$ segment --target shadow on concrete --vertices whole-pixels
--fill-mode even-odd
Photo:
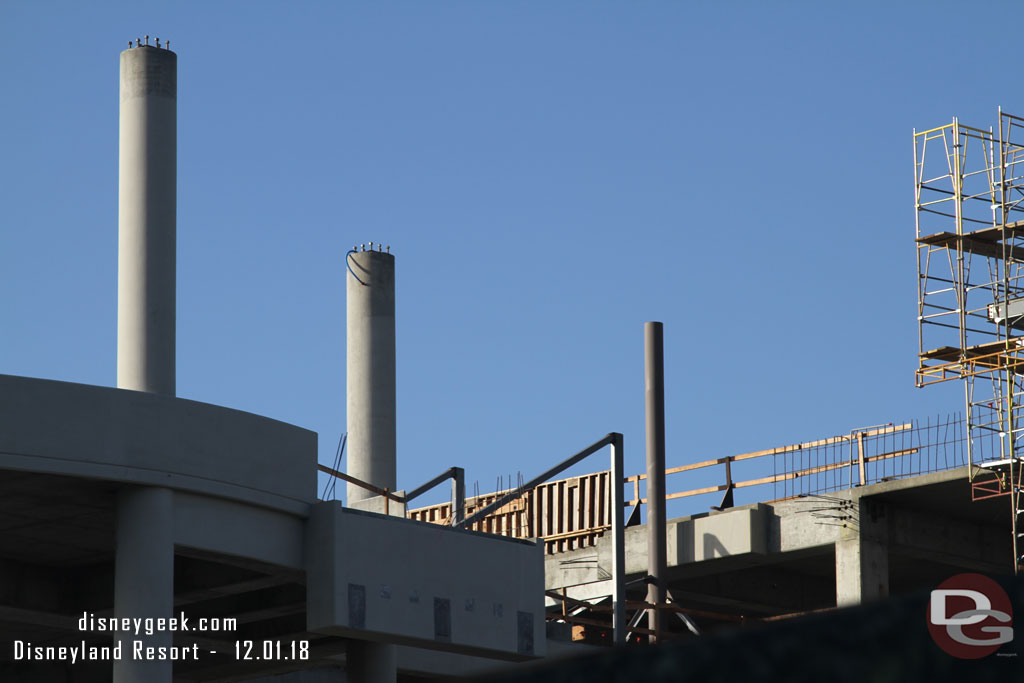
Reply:
[[[945,653],[933,642],[925,622],[929,591],[864,606],[767,623],[739,627],[727,632],[660,646],[634,646],[570,660],[521,668],[514,673],[483,679],[495,683],[523,683],[668,682],[733,683],[737,681],[767,681],[847,683],[924,681],[953,683],[1024,680],[1024,580],[1009,577],[998,580],[1010,596],[1016,620],[1016,638],[991,656],[975,660],[957,659]]]

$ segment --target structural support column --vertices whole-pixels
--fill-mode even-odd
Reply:
[[[347,423],[348,439],[347,474],[393,492],[396,487],[396,372],[395,317],[395,260],[391,254],[378,251],[351,252],[347,256]],[[350,483],[347,487],[347,499],[349,503],[376,496],[373,492]]]
[[[646,601],[656,606],[664,605],[666,601],[665,577],[667,561],[665,482],[666,457],[665,452],[664,370],[663,347],[663,326],[661,322],[647,322],[644,326],[645,356],[645,386],[647,493],[648,565],[649,584]],[[662,629],[662,615],[658,608],[648,610],[648,623],[650,630],[654,632],[650,637],[650,642],[658,642]]]
[[[853,502],[857,524],[842,529],[840,538],[835,545],[836,581],[836,604],[841,607],[859,604],[886,597],[889,591],[888,540],[888,517],[886,506],[858,499]]]
[[[346,255],[347,271],[347,390],[346,394],[348,443],[347,474],[393,492],[396,486],[396,375],[395,310],[395,258],[389,253],[374,250],[372,242],[369,251],[353,251]],[[365,641],[351,641],[347,651],[348,679],[362,683],[394,683],[397,679],[396,649],[394,645]],[[347,487],[348,505],[375,496],[372,492],[350,483]]]
[[[176,258],[176,113],[177,55],[168,49],[139,45],[120,54],[120,94],[117,387],[167,395],[175,395]]]
[[[175,395],[176,313],[176,126],[177,56],[168,49],[141,44],[120,54],[119,182],[117,388],[169,395]],[[124,489],[118,494],[115,563],[114,617],[133,619],[169,619],[174,611],[173,493],[170,489],[142,487]],[[137,656],[136,644],[144,648],[173,646],[173,632],[154,629],[152,635],[119,632],[114,643],[120,645],[120,659],[113,662],[114,683],[171,683],[173,663]]]
[[[118,494],[116,539],[114,616],[120,619],[171,618],[174,608],[174,584],[173,493],[169,489],[147,488],[124,489]],[[113,683],[172,683],[172,661],[150,661],[134,657],[136,640],[144,647],[170,647],[173,643],[173,634],[165,630],[150,635],[121,632],[115,644],[120,643],[121,659],[113,663]]]

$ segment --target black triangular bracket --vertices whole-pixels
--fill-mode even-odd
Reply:
[[[726,489],[722,500],[719,506],[712,506],[711,509],[720,511],[734,507],[734,499],[733,494],[734,486],[730,483]]]

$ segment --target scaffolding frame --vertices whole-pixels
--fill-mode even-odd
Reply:
[[[963,380],[967,427],[967,457],[974,499],[1010,494],[1015,572],[1022,570],[1018,538],[1022,523],[1019,503],[1024,462],[1024,141],[1024,119],[998,110],[998,130],[970,127],[954,118],[950,124],[914,133],[915,213],[918,278],[919,362],[915,380],[918,387],[956,379]]]

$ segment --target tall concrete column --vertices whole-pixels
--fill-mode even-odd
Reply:
[[[176,54],[165,48],[142,46],[125,50],[120,56],[119,222],[117,387],[168,395],[175,395],[176,249]]]
[[[114,614],[116,618],[171,618],[174,607],[173,577],[174,555],[173,526],[173,493],[168,489],[141,487],[121,490],[117,502]],[[172,662],[139,660],[132,657],[134,640],[141,640],[144,647],[170,647],[173,643],[173,634],[164,630],[151,636],[120,633],[116,642],[121,642],[121,660],[113,663],[113,683],[172,683]]]
[[[394,491],[396,486],[396,373],[395,328],[395,277],[394,256],[377,250],[348,254],[347,289],[347,422],[348,437],[347,474],[379,487]],[[347,499],[350,503],[377,495],[353,484],[347,485]]]
[[[379,487],[394,491],[396,486],[396,370],[394,257],[389,253],[374,250],[350,253],[346,256],[347,266],[347,423],[348,439],[347,474]],[[349,680],[364,683],[394,683],[397,679],[396,649],[394,645],[365,641],[351,641],[346,654]],[[349,504],[377,495],[353,484],[347,485],[347,500]]]
[[[663,605],[666,601],[667,534],[666,527],[665,471],[666,467],[665,434],[664,381],[663,328],[662,322],[647,322],[644,326],[645,356],[645,387],[647,494],[648,566],[649,581],[646,602],[656,605]],[[660,640],[662,629],[662,613],[657,609],[650,609],[648,613],[648,625],[653,634],[650,638],[651,643]]]
[[[860,499],[855,501],[856,524],[841,530],[840,538],[835,545],[836,587],[836,603],[839,607],[859,604],[886,597],[889,591],[888,538],[888,520],[887,507]]]
[[[167,49],[147,45],[126,49],[120,56],[118,307],[117,387],[168,395],[175,395],[176,252],[176,54]],[[118,496],[115,568],[115,616],[121,618],[170,618],[173,612],[174,589],[173,494],[167,489],[142,487],[123,490]],[[113,662],[114,683],[171,683],[172,662],[135,659],[133,645],[139,639],[145,647],[165,647],[173,645],[173,634],[163,630],[152,635],[120,634],[122,660]]]

